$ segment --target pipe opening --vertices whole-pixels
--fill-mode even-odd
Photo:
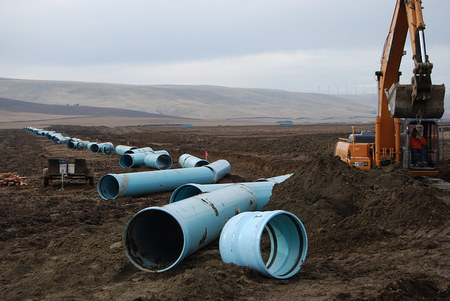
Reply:
[[[208,164],[209,164],[209,162],[205,160],[199,160],[195,165],[194,167],[199,167],[204,166]]]
[[[133,158],[132,156],[128,154],[125,154],[121,156],[119,160],[119,163],[122,168],[130,168],[133,164]]]
[[[76,146],[74,142],[73,141],[69,141],[67,144],[67,147],[70,149],[74,149]]]
[[[171,165],[172,167],[173,162],[170,156],[165,154],[159,155],[156,161],[156,164],[157,168],[162,170],[165,169],[170,169]]]
[[[99,148],[98,144],[94,143],[96,144],[92,144],[90,147],[90,151],[95,153],[99,152]]]
[[[287,278],[292,276],[300,270],[302,264],[305,259],[307,250],[307,239],[306,232],[300,221],[289,214],[283,213],[275,216],[269,220],[261,234],[260,247],[261,257],[265,264],[267,270],[270,275],[276,278]]]
[[[126,248],[126,253],[131,262],[137,267],[142,270],[152,272],[161,272],[168,269],[172,266],[177,263],[182,254],[184,246],[184,237],[182,228],[175,218],[170,214],[158,208],[150,208],[137,213],[128,224],[125,232],[124,241]]]
[[[202,193],[203,191],[199,188],[193,185],[187,184],[186,184],[177,188],[172,194],[170,199],[170,203],[176,202]]]
[[[105,144],[107,145],[103,145],[101,150],[104,154],[109,156],[113,155],[115,151],[113,146],[110,144]]]
[[[98,183],[98,192],[100,196],[104,199],[108,200],[109,199],[114,199],[118,196],[119,190],[119,183],[117,179],[112,175],[103,175],[105,176],[101,177]]]

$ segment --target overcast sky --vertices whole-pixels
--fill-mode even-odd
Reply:
[[[218,85],[222,86],[277,89],[303,92],[338,93],[376,93],[374,71],[379,70],[382,48],[388,32],[396,1],[391,0],[362,1],[358,0],[105,0],[0,0],[0,77],[116,83],[147,85],[157,84]],[[434,66],[432,77],[435,84],[445,83],[450,87],[450,0],[423,0],[427,51]],[[412,72],[411,50],[409,44],[402,68],[402,83],[409,83]]]

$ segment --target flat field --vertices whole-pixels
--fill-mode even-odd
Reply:
[[[68,159],[85,158],[89,166],[95,169],[95,184],[104,174],[130,172],[119,167],[118,157],[68,149],[23,129],[0,130],[0,172],[13,173],[24,178],[28,186],[0,187],[0,300],[448,300],[450,277],[450,225],[449,221],[450,191],[444,186],[440,188],[422,178],[415,178],[396,165],[364,171],[347,166],[332,155],[334,146],[339,137],[348,136],[350,127],[346,125],[267,126],[167,127],[110,127],[64,125],[51,128],[70,136],[92,141],[110,141],[115,145],[128,143],[139,147],[150,146],[155,150],[166,149],[175,161],[174,169],[180,154],[187,153],[201,157],[208,151],[210,161],[225,159],[231,163],[232,170],[221,182],[253,181],[262,178],[294,173],[290,179],[275,186],[272,197],[265,210],[282,209],[296,214],[306,227],[309,242],[306,260],[298,274],[288,280],[276,280],[263,277],[250,269],[221,262],[217,240],[188,257],[174,268],[164,273],[146,273],[135,268],[126,257],[122,240],[125,226],[134,214],[145,207],[167,205],[171,192],[104,200],[99,197],[97,190],[86,182],[68,181],[62,191],[60,181],[52,181],[48,187],[43,186],[42,170],[50,158]],[[450,148],[446,147],[440,178],[448,182],[450,178]],[[357,130],[372,130],[372,125],[359,126]],[[148,170],[140,167],[133,172]]]

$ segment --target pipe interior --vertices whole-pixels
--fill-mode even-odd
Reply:
[[[99,150],[99,146],[96,144],[92,144],[90,148],[90,151],[93,152],[98,152]]]
[[[156,164],[159,169],[169,169],[172,165],[172,160],[170,156],[165,154],[163,154],[157,157]]]
[[[187,185],[180,186],[180,189],[176,189],[171,197],[170,203],[175,202],[203,193],[202,192],[198,187],[192,185],[186,184]]]
[[[184,238],[182,229],[174,217],[170,214],[164,211],[157,209],[147,209],[135,215],[128,225],[124,237],[125,241],[126,251],[130,261],[140,269],[154,272],[161,271],[170,267],[180,258],[183,250],[184,242]]]
[[[195,165],[194,167],[199,167],[209,164],[209,162],[205,160],[199,160]]]
[[[104,145],[102,149],[102,152],[107,155],[112,155],[114,153],[114,149],[113,146],[109,145]]]
[[[119,160],[119,163],[122,168],[130,168],[132,166],[133,162],[133,158],[129,154],[125,154],[121,156]]]
[[[115,199],[117,196],[119,192],[119,183],[117,179],[112,175],[105,175],[99,180],[98,187],[98,191],[101,196],[106,199]]]
[[[306,231],[301,223],[300,223],[290,215],[286,214],[280,214],[275,216],[266,224],[264,232],[260,241],[260,250],[268,272],[273,276],[277,278],[287,278],[298,272],[306,256],[307,248],[307,242]],[[265,234],[268,235],[268,239],[264,238]],[[268,241],[270,241],[270,248],[268,248]]]
[[[74,149],[75,147],[75,145],[73,141],[69,141],[67,144],[67,147],[70,149]]]

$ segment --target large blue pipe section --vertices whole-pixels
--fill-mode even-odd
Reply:
[[[140,148],[130,149],[125,151],[124,154],[131,154],[144,153],[153,151],[154,150],[150,147],[143,147],[145,148]]]
[[[265,179],[260,179],[256,182],[245,182],[239,184],[245,185],[254,191],[258,197],[258,206],[257,210],[262,210],[264,206],[268,203],[272,194],[273,186],[284,181],[289,178],[293,174],[289,174]],[[170,198],[170,203],[179,201],[202,193],[209,192],[228,186],[233,185],[233,183],[215,184],[203,184],[187,183],[189,184],[182,185],[175,189]]]
[[[123,155],[126,151],[136,149],[138,148],[134,146],[118,145],[117,145],[115,149],[116,154],[121,155]]]
[[[111,142],[99,143],[95,142],[97,143],[93,143],[89,144],[89,150],[92,152],[96,153],[101,152],[105,154],[106,155],[111,156],[115,153],[115,149],[113,144]]]
[[[168,152],[164,150],[159,150],[161,151],[155,151],[147,154],[144,159],[144,165],[151,168],[161,169],[162,170],[171,168],[173,164],[173,161]]]
[[[163,150],[158,151],[139,152],[133,153],[125,153],[120,157],[119,162],[120,166],[124,168],[128,168],[137,167],[144,165],[151,168],[162,169],[160,170],[172,168],[173,163],[172,159],[167,151]]]
[[[225,160],[219,160],[205,166],[197,168],[162,170],[142,172],[118,174],[108,174],[101,177],[98,183],[97,189],[100,196],[104,199],[115,199],[119,197],[134,195],[142,195],[173,190],[179,186],[191,182],[203,184],[214,183],[226,175],[231,169],[229,162]]]
[[[302,223],[294,214],[280,210],[274,211],[258,212],[245,212],[233,217],[225,224],[220,235],[219,244],[220,252],[222,260],[227,263],[233,263],[242,266],[247,266],[267,276],[279,279],[286,279],[292,277],[300,270],[301,266],[305,260],[307,252],[307,233]],[[269,246],[263,243],[270,240],[270,252],[267,250]]]
[[[160,207],[150,207],[142,210],[134,215],[127,225],[124,234],[124,243],[129,260],[139,269],[150,272],[164,272],[175,266],[187,256],[216,239],[220,234],[221,229],[228,220],[241,212],[257,209],[257,197],[254,192],[245,185],[236,184]],[[200,167],[183,170],[199,170],[207,167]]]
[[[210,163],[206,160],[204,160],[189,154],[184,154],[179,157],[178,163],[182,168],[186,168],[199,167],[209,164]]]

